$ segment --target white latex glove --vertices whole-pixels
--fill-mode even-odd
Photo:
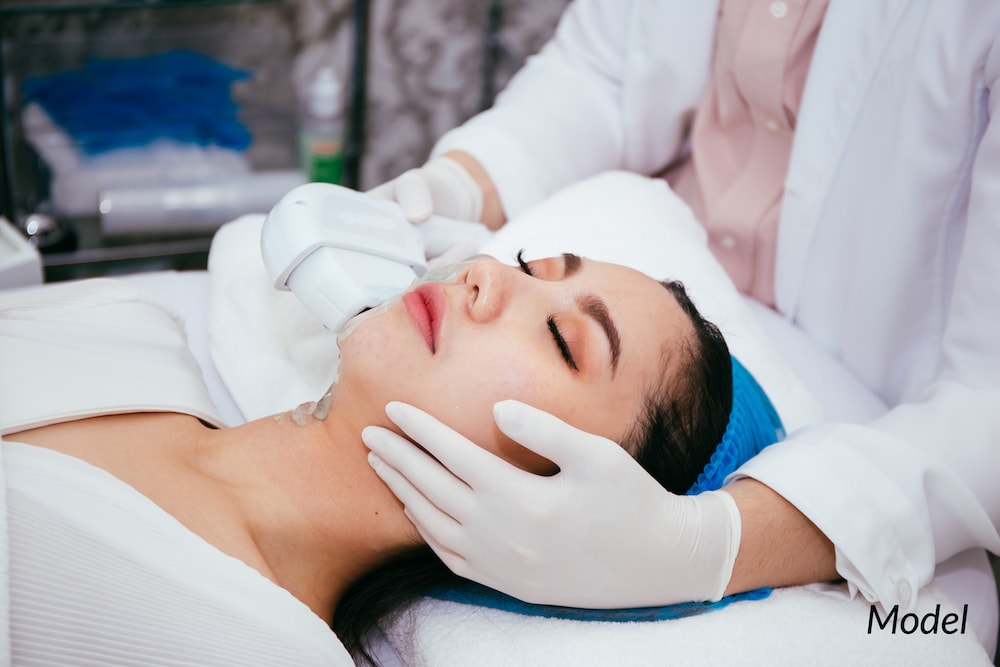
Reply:
[[[398,202],[409,222],[420,223],[435,215],[456,220],[479,222],[483,211],[483,195],[479,186],[468,172],[455,161],[446,157],[436,157],[417,169],[412,169],[389,181],[369,191],[369,195]]]
[[[726,491],[711,492],[696,496],[678,496],[667,492],[616,443],[574,428],[546,413],[515,401],[501,401],[494,406],[494,418],[500,430],[519,443],[559,465],[560,472],[548,478],[520,470],[474,444],[420,410],[401,403],[390,403],[385,410],[390,419],[432,456],[389,430],[371,426],[362,431],[373,468],[405,506],[407,515],[443,562],[455,573],[528,602],[588,608],[612,608],[656,606],[688,601],[718,600],[729,583],[741,536],[741,520],[735,503]]]

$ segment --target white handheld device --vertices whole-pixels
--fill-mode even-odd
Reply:
[[[437,218],[416,226],[410,223],[395,202],[378,199],[345,187],[324,183],[308,183],[292,189],[273,207],[264,222],[261,235],[261,251],[266,271],[276,290],[290,290],[331,331],[340,331],[349,319],[404,290],[426,271],[425,250],[436,254],[460,239],[484,240],[490,234],[481,224]]]

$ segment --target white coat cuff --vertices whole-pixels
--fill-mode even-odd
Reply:
[[[727,482],[743,477],[751,477],[767,485],[791,503],[817,526],[835,544],[837,572],[848,582],[852,596],[859,592],[869,601],[878,600],[888,605],[897,604],[906,609],[912,608],[918,590],[932,578],[935,564],[933,540],[928,520],[912,501],[868,458],[847,445],[838,427],[808,428],[790,440],[772,445],[731,475]]]

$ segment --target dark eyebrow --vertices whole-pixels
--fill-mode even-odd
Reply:
[[[568,278],[577,272],[580,268],[582,261],[580,257],[571,253],[564,253],[562,257],[564,261],[564,271],[563,278]]]
[[[619,333],[604,301],[598,297],[590,294],[586,294],[577,297],[577,303],[583,312],[597,322],[608,338],[611,354],[611,366],[614,375],[617,369],[621,346]]]

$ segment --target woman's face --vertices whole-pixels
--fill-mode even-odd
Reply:
[[[443,282],[420,282],[384,310],[360,323],[352,334],[341,338],[341,362],[337,393],[345,393],[357,410],[372,411],[370,423],[385,424],[384,407],[388,401],[403,401],[425,410],[469,439],[521,467],[536,472],[553,472],[553,465],[505,437],[493,423],[492,405],[502,399],[516,399],[551,413],[578,428],[619,441],[627,435],[642,409],[645,395],[668,373],[693,330],[689,319],[663,285],[641,273],[625,267],[565,255],[508,266],[489,258],[463,265],[455,277]]]

